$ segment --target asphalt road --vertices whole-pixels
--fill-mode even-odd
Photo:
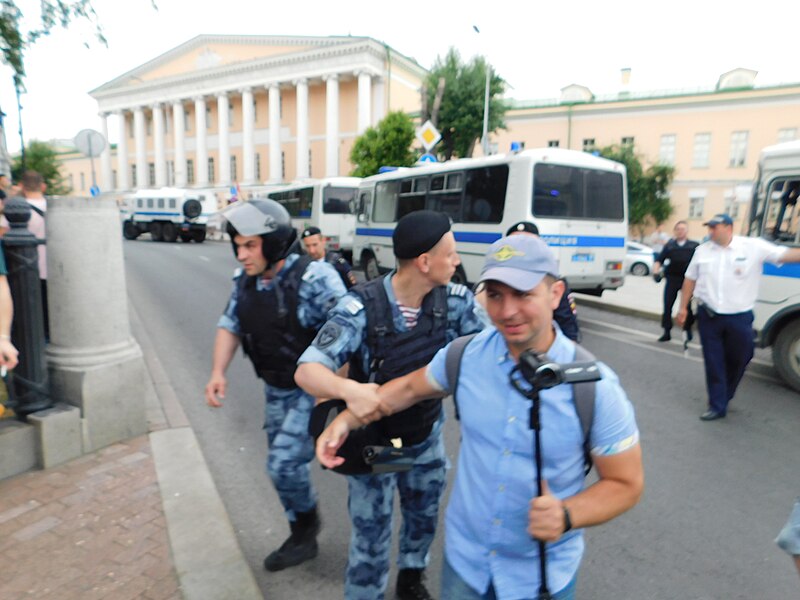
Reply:
[[[637,411],[646,468],[646,492],[639,506],[613,523],[587,530],[587,550],[579,577],[578,598],[597,599],[783,599],[800,597],[800,582],[790,559],[772,543],[800,490],[797,461],[800,456],[800,396],[779,383],[765,353],[760,353],[747,374],[725,420],[706,424],[697,419],[706,402],[700,348],[694,345],[686,358],[677,343],[657,345],[658,323],[582,307],[579,313],[586,347],[616,370]],[[265,596],[272,600],[340,597],[349,535],[344,478],[314,468],[324,522],[318,559],[296,568],[269,575],[261,566],[264,556],[282,542],[288,531],[279,503],[264,471],[266,442],[263,430],[263,393],[249,363],[238,357],[229,370],[229,393],[223,409],[213,410],[204,405],[202,390],[208,378],[215,324],[229,294],[235,263],[229,243],[161,244],[143,239],[123,244],[130,304],[139,314],[191,422],[239,538],[243,550]],[[442,536],[437,536],[429,571],[430,589],[438,591]],[[446,428],[447,451],[453,462],[458,442],[457,426],[451,417]]]

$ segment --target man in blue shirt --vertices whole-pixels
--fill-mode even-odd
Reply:
[[[530,350],[560,364],[574,361],[576,348],[552,321],[565,286],[557,278],[557,263],[544,242],[532,236],[509,236],[492,244],[481,277],[487,296],[486,308],[494,326],[477,335],[466,348],[460,366],[457,395],[462,437],[455,485],[446,514],[445,553],[442,581],[443,600],[533,599],[537,596],[540,583],[537,540],[548,542],[546,562],[549,586],[555,600],[573,599],[578,569],[584,549],[583,528],[608,521],[636,505],[644,484],[638,431],[632,407],[613,372],[600,362],[601,380],[596,383],[595,408],[590,434],[591,454],[600,479],[584,489],[584,440],[570,385],[560,385],[540,392],[543,477],[543,494],[537,498],[533,433],[529,426],[530,401],[514,389],[509,378],[522,352]],[[404,409],[421,397],[452,393],[443,348],[428,366],[382,386],[378,392],[380,401],[373,414],[363,410],[359,416],[344,411],[317,440],[317,455],[324,466],[335,467],[343,460],[335,454],[349,431],[366,421]]]
[[[335,270],[329,264],[290,252],[297,236],[286,209],[271,199],[232,203],[223,213],[236,256],[244,268],[234,278],[233,292],[218,325],[214,348],[211,377],[205,389],[206,402],[213,407],[220,407],[227,388],[225,372],[241,343],[257,374],[265,382],[266,404],[265,426],[269,448],[267,470],[289,520],[291,535],[280,548],[265,558],[264,565],[267,570],[276,571],[299,564],[316,556],[318,550],[316,539],[320,526],[315,492],[311,484],[309,463],[313,458],[313,442],[308,434],[308,421],[315,400],[296,386],[294,376],[297,360],[325,321],[328,311],[346,291]]]

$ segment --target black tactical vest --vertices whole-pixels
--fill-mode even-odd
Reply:
[[[370,357],[369,372],[364,372],[360,356],[356,355],[350,360],[349,377],[360,382],[372,382],[381,384],[409,373],[428,364],[439,349],[445,346],[447,341],[447,287],[443,286],[435,288],[424,297],[417,325],[409,331],[399,332],[395,330],[392,309],[384,287],[384,277],[354,286],[351,292],[360,296],[367,312],[367,343]],[[427,438],[441,411],[441,399],[428,399],[420,402],[406,410],[386,418],[369,426],[380,428],[384,436],[390,439],[401,437],[405,446],[419,444]]]
[[[236,314],[240,324],[242,345],[245,353],[251,360],[258,376],[271,386],[286,389],[296,388],[294,377],[298,358],[316,336],[316,329],[302,327],[297,317],[298,301],[298,291],[304,271],[312,261],[309,256],[300,256],[269,290],[259,291],[256,287],[258,276],[241,276],[238,281]]]

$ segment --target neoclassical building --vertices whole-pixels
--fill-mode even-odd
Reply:
[[[426,71],[415,62],[372,38],[345,36],[318,37],[201,35],[89,92],[98,104],[101,132],[107,137],[113,127],[119,144],[100,155],[100,190],[121,191],[168,185],[225,188],[238,183],[242,187],[272,184],[310,177],[334,176],[349,170],[349,153],[355,138],[391,110],[419,111],[419,88]],[[66,172],[75,190],[86,189],[86,171],[75,172],[65,157]]]

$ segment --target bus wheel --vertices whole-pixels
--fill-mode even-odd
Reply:
[[[162,241],[163,230],[162,223],[158,222],[152,222],[150,225],[150,229],[151,237],[153,241]]]
[[[451,282],[455,284],[461,284],[465,285],[468,284],[466,274],[462,266],[463,265],[458,265],[452,277],[451,278]]]
[[[785,382],[794,389],[800,392],[800,319],[796,319],[784,327],[779,333],[773,345],[772,352],[773,361],[777,371]]]
[[[365,253],[362,257],[361,263],[367,280],[375,279],[379,277],[380,273],[377,260],[372,253]]]
[[[139,235],[139,230],[137,226],[131,221],[126,221],[123,226],[123,236],[128,240],[135,240]]]
[[[176,242],[178,235],[178,231],[174,223],[170,222],[163,223],[162,232],[162,237],[165,242],[173,243]]]
[[[192,238],[196,243],[202,243],[206,238],[206,229],[196,229],[191,232]]]

